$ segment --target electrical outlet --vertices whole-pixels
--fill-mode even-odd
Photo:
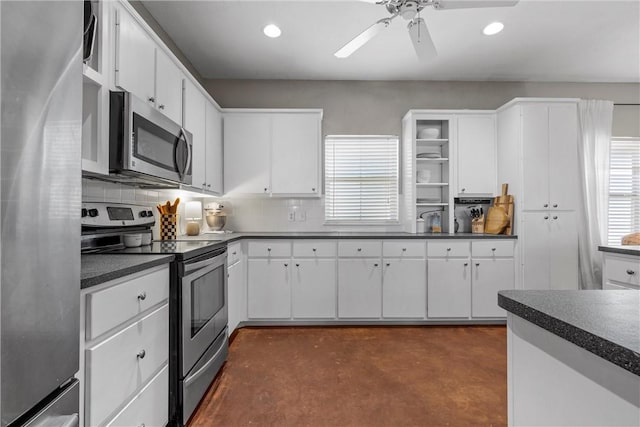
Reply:
[[[299,222],[303,222],[306,221],[306,211],[302,210],[299,210],[295,212],[295,220]]]
[[[296,219],[296,211],[294,208],[290,208],[288,212],[288,221],[295,221]]]

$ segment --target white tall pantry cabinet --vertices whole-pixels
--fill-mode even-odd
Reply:
[[[498,110],[498,182],[509,182],[510,193],[515,197],[514,226],[519,242],[520,280],[519,289],[579,289],[577,214],[580,202],[578,159],[578,116],[576,99],[522,99],[516,98]]]

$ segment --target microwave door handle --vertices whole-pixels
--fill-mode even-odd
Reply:
[[[186,175],[187,172],[192,160],[192,146],[189,142],[186,132],[182,127],[180,131],[185,143],[187,151],[187,158],[183,172],[183,175]]]

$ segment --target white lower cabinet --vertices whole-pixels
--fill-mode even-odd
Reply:
[[[382,301],[381,295],[382,279],[382,270],[379,259],[360,258],[356,259],[339,259],[338,263],[338,318],[380,318]]]
[[[293,297],[292,305],[294,318],[305,318],[332,319],[336,317],[336,259],[294,259],[293,278]]]
[[[442,259],[429,259],[427,268],[428,270],[428,281],[427,314],[429,318],[468,318],[470,313],[471,298],[470,287],[471,279],[469,259],[447,258]]]
[[[80,350],[80,374],[82,397],[80,425],[90,426],[101,425],[139,425],[158,426],[165,425],[168,420],[168,389],[169,319],[168,297],[169,287],[169,266],[165,265],[86,289],[81,291]]]
[[[487,258],[475,259],[472,260],[472,275],[471,302],[472,300],[471,313],[472,317],[480,318],[485,317],[491,318],[502,317],[506,317],[506,312],[498,306],[497,299],[497,295],[498,291],[512,289],[514,288],[515,280],[515,267],[513,258],[509,259],[497,259]]]
[[[426,263],[424,259],[411,259],[393,258],[383,260],[382,303],[382,313],[384,318],[425,318],[427,281],[426,272]]]
[[[289,258],[269,258],[265,259],[248,259],[248,318],[253,319],[289,319],[291,316],[291,262]]]
[[[640,256],[635,255],[603,252],[603,272],[602,277],[603,281],[602,286],[604,290],[624,290],[628,289],[633,290],[640,290]]]

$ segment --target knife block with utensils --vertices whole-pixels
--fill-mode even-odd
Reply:
[[[486,216],[482,215],[480,217],[474,218],[472,219],[471,224],[471,229],[473,234],[483,234],[485,231],[485,217]]]

